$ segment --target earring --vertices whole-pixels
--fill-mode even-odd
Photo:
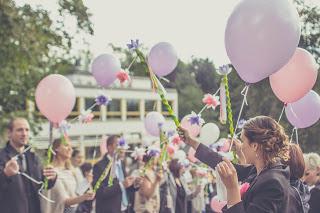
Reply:
[[[259,158],[258,154],[256,152],[256,158]]]

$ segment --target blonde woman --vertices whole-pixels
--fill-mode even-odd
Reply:
[[[87,192],[82,195],[76,195],[76,188],[79,180],[77,180],[75,173],[73,169],[70,161],[72,153],[72,146],[68,143],[64,144],[60,139],[55,139],[53,143],[52,149],[54,150],[55,154],[52,164],[58,175],[58,177],[55,185],[52,189],[47,192],[47,195],[50,199],[55,201],[55,203],[42,202],[42,212],[47,213],[54,213],[75,212],[77,205],[82,202],[88,200],[93,200],[95,195],[95,194],[91,192]]]
[[[320,176],[319,178],[320,170],[320,156],[316,153],[309,153],[304,155],[305,165],[306,167],[303,179],[305,183],[314,188],[311,189],[311,196],[309,202],[310,208],[309,213],[313,213],[320,212]]]

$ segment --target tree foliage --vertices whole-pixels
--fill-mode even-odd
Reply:
[[[30,4],[18,5],[12,0],[0,0],[0,77],[0,129],[3,130],[5,125],[10,117],[16,114],[24,114],[26,107],[26,100],[33,99],[34,89],[41,78],[50,73],[65,73],[72,69],[75,57],[70,55],[70,51],[72,48],[72,41],[73,37],[64,26],[63,17],[68,14],[76,19],[78,30],[89,34],[93,34],[92,24],[89,19],[90,15],[88,11],[81,0],[58,0],[60,19],[55,20],[50,16],[50,12],[39,6],[33,8]]]

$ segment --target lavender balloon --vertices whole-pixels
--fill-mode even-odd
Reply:
[[[177,53],[176,52],[174,48],[170,43],[165,42],[161,42],[152,47],[148,56],[148,63],[154,73],[159,76],[163,76],[167,75],[173,71],[177,65],[178,61]]]
[[[243,80],[248,83],[255,83],[267,77],[276,72],[288,62],[293,55],[298,44],[301,32],[298,12],[288,0],[242,0],[234,9],[228,20],[225,32],[225,47],[230,60],[238,73]]]
[[[112,84],[116,79],[117,72],[121,69],[120,61],[112,55],[108,54],[102,54],[95,58],[92,64],[92,69],[91,71],[98,84],[103,87],[106,87]]]
[[[144,123],[146,131],[151,135],[153,136],[157,136],[157,138],[160,134],[160,128],[165,122],[165,120],[162,114],[158,112],[149,112],[146,116]]]
[[[287,118],[291,124],[297,128],[306,128],[311,126],[317,122],[320,118],[320,98],[318,94],[314,91],[312,89],[309,93],[302,98],[296,102],[288,104],[285,109],[285,111]]]

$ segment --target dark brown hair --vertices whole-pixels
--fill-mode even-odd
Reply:
[[[303,153],[299,145],[292,143],[290,145],[290,149],[289,153],[290,157],[289,161],[287,163],[290,168],[290,179],[301,179],[304,174],[305,168],[305,164],[303,156]]]
[[[181,163],[180,165],[178,159],[172,159],[169,165],[169,168],[172,174],[175,178],[180,178],[180,174],[179,170],[182,168]]]
[[[289,160],[289,142],[288,137],[285,132],[282,126],[272,118],[265,116],[258,116],[251,119],[246,122],[243,128],[244,134],[248,139],[250,143],[257,143],[262,154],[262,157],[264,161],[266,166],[268,166],[273,163],[278,159],[285,161],[285,162]]]
[[[14,126],[14,122],[17,120],[23,120],[27,121],[26,118],[20,117],[13,117],[15,118],[11,118],[7,126],[7,128],[11,133],[12,131]]]
[[[107,138],[106,142],[107,146],[110,146],[114,144],[117,138],[119,138],[119,136],[117,135],[111,135]]]

